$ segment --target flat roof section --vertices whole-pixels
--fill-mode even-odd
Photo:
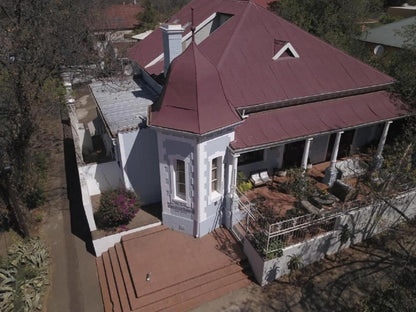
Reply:
[[[152,90],[143,80],[128,78],[123,80],[112,79],[105,81],[96,81],[90,84],[90,87],[95,99],[102,117],[111,132],[111,136],[115,136],[120,132],[137,129],[139,125],[147,120],[148,108],[157,98],[157,93]]]

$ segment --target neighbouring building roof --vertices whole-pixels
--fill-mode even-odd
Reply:
[[[199,134],[203,134],[218,129],[234,124],[242,120],[235,110],[227,101],[218,72],[214,65],[200,52],[196,44],[193,41],[186,50],[172,62],[168,73],[166,86],[159,100],[160,101],[158,110],[152,112],[150,123],[152,125]]]
[[[251,1],[223,0],[194,0],[167,21],[171,23],[179,23],[185,26],[184,37],[190,33],[191,7],[194,8],[194,24],[199,25],[210,16],[217,13],[227,14],[233,16],[198,45],[199,51],[218,69],[226,97],[235,108],[242,108],[265,103],[276,103],[289,100],[349,90],[359,89],[393,83],[393,79],[383,73],[335,48],[256,4]],[[157,62],[153,62],[163,54],[162,31],[157,29],[129,51],[129,57],[151,74],[158,75],[163,71],[163,57]],[[285,57],[272,60],[275,53],[275,40],[289,42],[300,57]]]
[[[253,0],[254,2],[263,7],[267,9],[268,8],[268,4],[271,2],[276,1],[274,0]]]
[[[409,26],[416,23],[416,15],[402,20],[377,27],[368,30],[363,32],[360,37],[360,40],[367,42],[389,46],[393,47],[402,48],[406,44],[405,39],[400,33],[400,32],[405,30],[405,27]]]
[[[130,78],[123,80],[118,80],[114,79],[106,81],[96,81],[89,85],[97,104],[99,110],[106,124],[110,131],[112,136],[116,136],[118,132],[126,131],[136,129],[142,124],[146,124],[148,108],[157,99],[157,94],[143,82],[139,80],[134,80]]]
[[[385,91],[368,93],[306,104],[292,106],[250,114],[248,118],[240,125],[236,127],[235,134],[235,140],[232,144],[232,147],[237,150],[271,144],[271,143],[303,138],[333,131],[340,130],[397,118],[401,116],[408,115],[409,111],[398,98],[394,98],[391,94]]]
[[[134,29],[138,23],[137,16],[138,13],[143,11],[143,9],[140,5],[130,4],[120,4],[118,5],[112,5],[105,9],[98,18],[100,20],[95,23],[94,28],[97,30],[127,30]]]

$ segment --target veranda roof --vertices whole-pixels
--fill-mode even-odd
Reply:
[[[286,141],[308,137],[316,135],[370,124],[402,117],[409,114],[409,110],[405,106],[398,98],[394,98],[391,94],[385,91],[370,93],[288,107],[255,113],[249,115],[242,124],[236,127],[235,138],[231,145],[234,150],[240,150],[260,148]]]

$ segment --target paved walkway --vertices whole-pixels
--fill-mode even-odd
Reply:
[[[52,272],[51,285],[47,303],[47,311],[72,312],[102,312],[103,308],[95,262],[95,257],[87,250],[91,250],[90,243],[91,239],[83,212],[72,137],[69,124],[64,124],[63,134],[64,144],[59,147],[60,151],[54,154],[50,166],[50,172],[48,178],[50,199],[49,204],[49,212],[42,229],[42,235],[50,247],[52,263]],[[62,130],[62,125],[57,122],[56,131]]]

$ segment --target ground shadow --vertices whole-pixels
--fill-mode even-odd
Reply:
[[[159,219],[160,220],[162,220],[162,203],[160,202],[156,203],[150,204],[149,205],[145,205],[139,208],[151,215]]]
[[[62,122],[63,126],[64,140],[64,148],[65,166],[67,189],[67,194],[69,202],[70,212],[71,232],[85,242],[87,251],[94,255],[95,253],[92,242],[92,239],[84,209],[82,201],[82,196],[75,151],[74,142],[72,137],[71,126],[69,119],[64,119]]]

